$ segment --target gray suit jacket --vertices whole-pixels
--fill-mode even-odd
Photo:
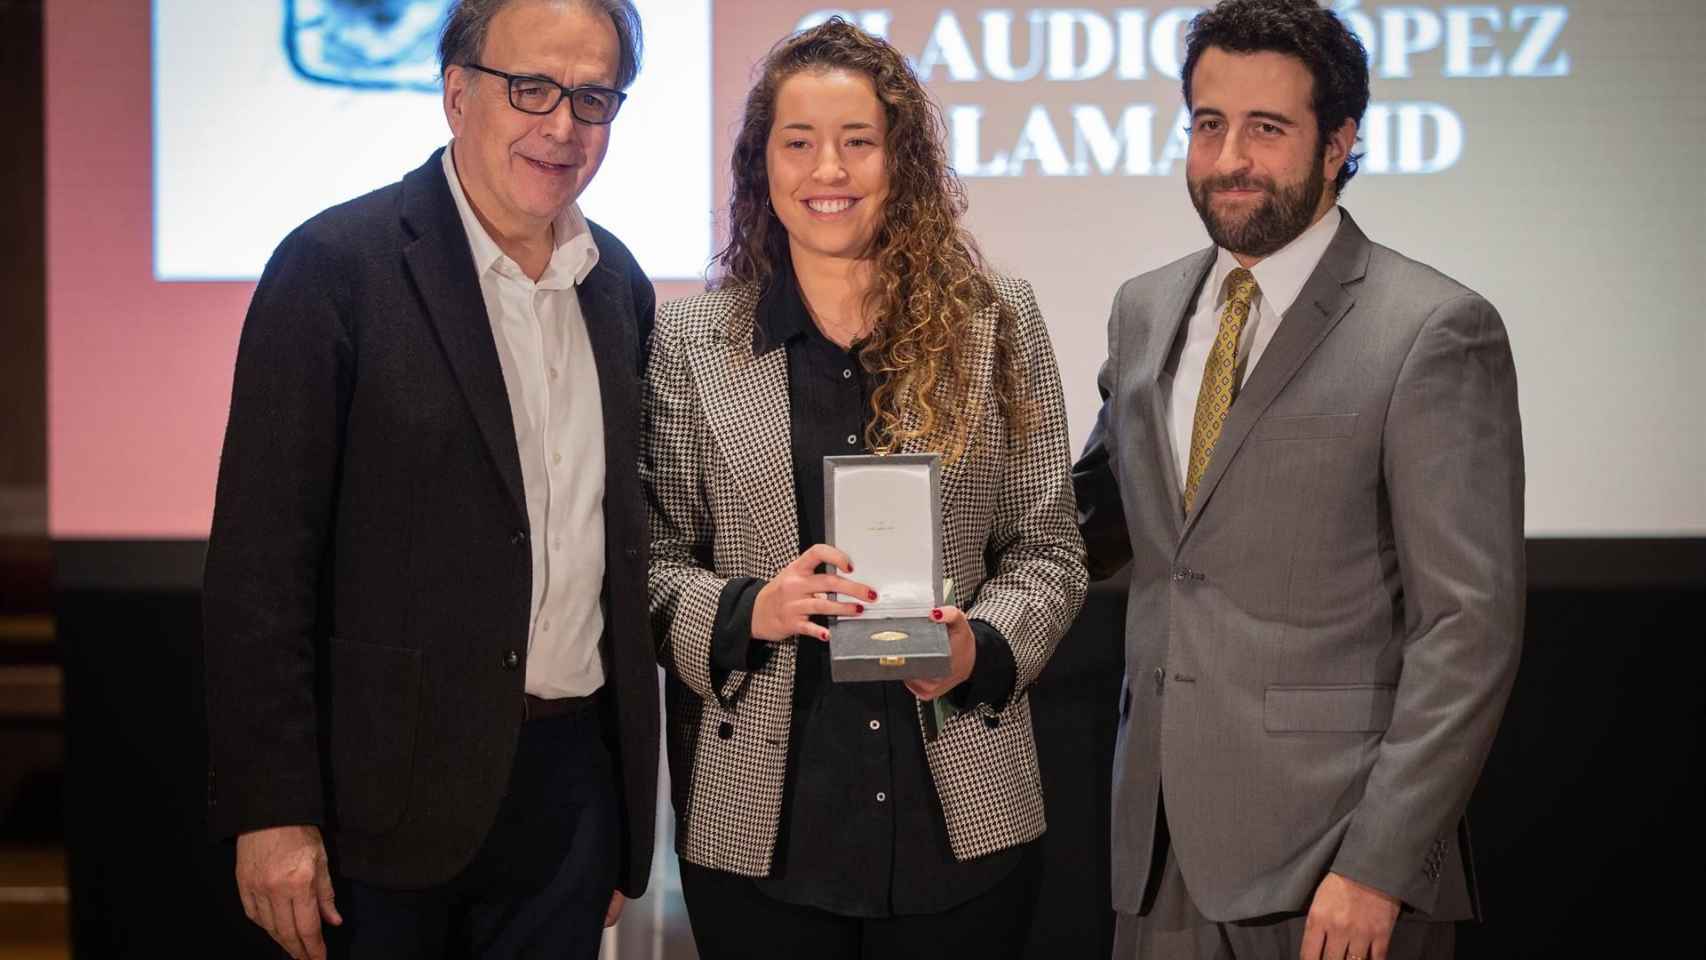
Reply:
[[[1120,912],[1137,912],[1143,900],[1161,801],[1181,869],[1196,906],[1217,922],[1304,910],[1329,869],[1386,892],[1440,920],[1474,912],[1464,811],[1496,730],[1517,669],[1524,607],[1523,464],[1515,375],[1504,326],[1491,304],[1452,280],[1367,239],[1348,215],[1236,399],[1190,515],[1185,517],[1166,427],[1161,375],[1216,255],[1212,248],[1125,283],[1109,319],[1109,355],[1098,382],[1105,403],[1073,479],[1093,571],[1105,576],[1130,559],[1125,683],[1113,779],[1113,902]]]

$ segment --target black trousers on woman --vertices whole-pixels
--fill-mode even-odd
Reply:
[[[948,956],[983,960],[1018,960],[1023,957],[1040,886],[1043,867],[1039,841],[1027,844],[1019,865],[989,891],[939,913],[866,918],[841,916],[823,910],[781,902],[763,893],[752,879],[680,861],[682,887],[700,960],[796,960],[805,956],[821,960],[938,960]]]

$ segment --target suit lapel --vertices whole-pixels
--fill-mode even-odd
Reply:
[[[631,386],[637,379],[640,359],[633,325],[624,321],[632,310],[627,308],[631,295],[622,277],[601,260],[577,287],[577,295],[600,383],[601,408],[607,465],[614,465],[633,460],[638,453],[632,426],[638,422],[638,403]]]
[[[768,548],[775,563],[786,564],[798,555],[799,525],[793,479],[787,357],[786,348],[777,345],[760,356],[753,355],[752,316],[757,300],[756,292],[743,289],[734,294],[727,321],[718,338],[690,346],[688,356],[700,402],[727,469],[745,497],[762,544]]]
[[[1288,309],[1257,365],[1235,399],[1198,490],[1196,508],[1186,520],[1183,535],[1187,537],[1212,498],[1216,486],[1234,460],[1258,419],[1356,301],[1351,286],[1365,276],[1370,244],[1346,211],[1337,233],[1293,305]]]
[[[439,151],[403,180],[402,217],[415,239],[403,248],[409,271],[464,395],[495,468],[522,523],[527,516],[514,424],[497,350],[464,228],[443,173]]]
[[[1170,504],[1168,515],[1177,524],[1182,523],[1183,509],[1182,491],[1178,482],[1178,467],[1172,443],[1168,412],[1170,401],[1162,377],[1181,332],[1195,310],[1196,301],[1202,286],[1212,271],[1217,252],[1211,247],[1185,262],[1162,302],[1156,306],[1159,323],[1140,372],[1139,387],[1144,393],[1143,411],[1148,420],[1146,431],[1153,443],[1152,458],[1158,489],[1152,492]],[[1175,376],[1190,375],[1185,371],[1176,371]]]
[[[639,460],[637,428],[639,421],[637,332],[625,319],[631,315],[631,294],[623,277],[605,264],[602,254],[599,263],[575,288],[598,379],[605,455],[605,495],[603,503],[606,551],[605,598],[610,597],[611,572],[626,569],[613,553],[627,538],[626,500],[612,488],[618,483],[633,483],[631,466]],[[626,644],[616,643],[616,635],[607,627],[600,641],[607,665],[624,654]]]

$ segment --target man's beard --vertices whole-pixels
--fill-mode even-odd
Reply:
[[[1324,154],[1318,153],[1308,176],[1299,184],[1277,188],[1271,179],[1251,176],[1233,177],[1211,177],[1187,185],[1192,201],[1212,240],[1220,247],[1233,253],[1249,257],[1266,257],[1280,250],[1306,230],[1312,223],[1326,188],[1324,177]],[[1212,192],[1226,189],[1259,189],[1265,193],[1264,199],[1252,210],[1236,222],[1216,214],[1210,204]]]

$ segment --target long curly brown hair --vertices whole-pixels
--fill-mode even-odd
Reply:
[[[889,124],[884,148],[890,190],[870,246],[874,278],[863,303],[875,325],[858,350],[863,367],[878,379],[864,436],[870,449],[886,454],[915,439],[954,462],[966,451],[983,411],[970,398],[969,358],[976,341],[973,321],[984,308],[995,306],[993,393],[1014,445],[1028,433],[1030,416],[1014,347],[1016,316],[996,294],[974,240],[959,226],[966,204],[962,185],[945,158],[945,123],[903,55],[896,48],[836,16],[825,23],[782,40],[764,60],[761,77],[749,94],[732,158],[733,183],[727,244],[717,256],[717,287],[748,285],[760,289],[790,257],[786,230],[770,207],[766,152],[780,86],[802,71],[841,69],[870,77]]]

